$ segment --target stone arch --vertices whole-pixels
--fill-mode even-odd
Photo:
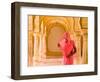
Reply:
[[[51,29],[55,26],[57,26],[65,30],[66,31],[67,31],[66,26],[58,22],[53,22],[55,23],[52,23],[47,27],[46,32],[47,30],[47,35],[48,35]]]
[[[52,19],[46,22],[45,25],[47,28],[48,30],[50,26],[51,27],[52,24],[57,24],[55,23],[62,25],[66,30],[67,31],[71,30],[70,29],[70,26],[67,21],[66,23],[66,20],[60,20],[59,18],[57,19]]]
[[[64,23],[61,23],[56,21],[56,22],[52,22],[51,24],[49,24],[46,30],[47,31],[46,33],[48,34],[46,34],[48,36],[46,37],[46,46],[47,46],[46,52],[47,51],[47,57],[53,57],[54,58],[54,57],[61,57],[62,55],[59,49],[57,48],[57,44],[60,37],[61,37],[62,34],[68,30],[66,30],[66,25],[64,25]],[[53,48],[52,51],[50,50],[51,48],[48,47],[51,46]],[[56,32],[54,33],[54,30],[53,29],[55,29]],[[50,36],[54,36],[50,39]],[[59,30],[61,30],[61,32]],[[53,33],[52,30],[53,30]],[[53,37],[56,36],[56,37]],[[51,44],[51,43],[53,43]],[[50,32],[51,32],[51,33]],[[60,33],[59,32],[60,32]],[[51,34],[52,33],[52,34]],[[55,33],[56,33],[56,34]],[[55,35],[54,35],[55,34]]]

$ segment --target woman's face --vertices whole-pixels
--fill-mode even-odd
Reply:
[[[65,33],[64,35],[64,39],[67,41],[70,40],[70,36],[69,33]]]
[[[69,42],[68,41],[67,37],[66,39],[65,37],[65,43]]]

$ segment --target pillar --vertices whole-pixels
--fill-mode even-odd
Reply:
[[[46,46],[45,48],[46,44],[46,37],[45,30],[46,32],[45,28],[46,29],[43,24],[43,22],[41,22],[41,31],[39,37],[40,35],[40,40],[39,51],[39,55],[40,61],[43,61],[45,59],[46,55]]]
[[[34,30],[33,34],[34,38],[34,51],[33,64],[36,65],[38,64],[39,58],[39,39],[40,41],[39,36],[40,29],[39,22],[39,16],[35,16],[34,23]]]
[[[28,30],[28,66],[32,66],[33,64],[33,46],[34,48],[33,43],[33,16],[29,16],[28,19],[28,27],[29,25]]]

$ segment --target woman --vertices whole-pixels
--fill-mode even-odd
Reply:
[[[67,64],[71,65],[69,64],[73,64],[74,56],[73,56],[76,52],[76,48],[75,44],[73,40],[71,40],[70,35],[69,33],[65,32],[63,36],[59,42],[58,44],[58,48],[59,46],[63,55],[63,62],[65,65]]]

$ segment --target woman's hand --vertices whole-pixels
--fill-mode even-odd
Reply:
[[[60,44],[58,42],[58,47],[60,47]]]

